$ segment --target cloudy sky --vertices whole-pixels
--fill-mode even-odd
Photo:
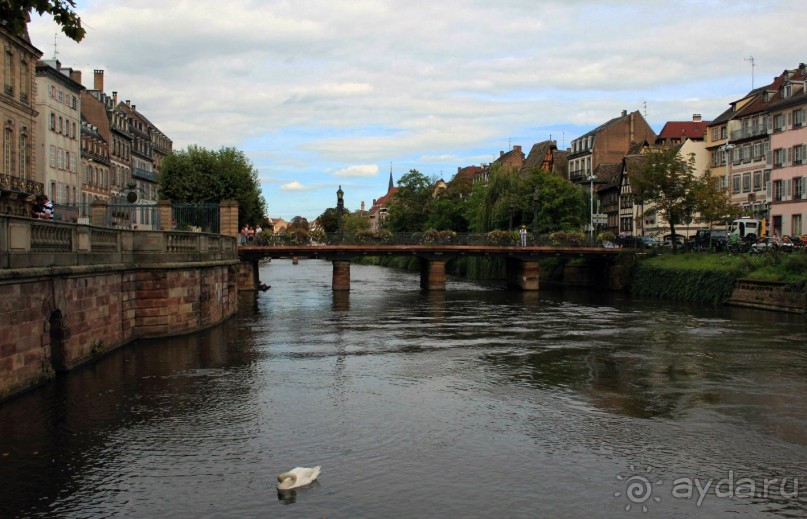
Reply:
[[[803,0],[728,1],[718,0],[562,0],[327,0],[215,0],[78,0],[78,10],[88,34],[79,45],[65,38],[50,18],[34,15],[29,30],[34,44],[50,59],[56,53],[62,65],[82,70],[85,86],[92,88],[92,70],[105,70],[105,90],[130,100],[181,149],[194,143],[214,150],[228,145],[242,149],[255,165],[271,217],[316,216],[335,204],[335,191],[341,184],[348,209],[355,210],[386,193],[390,171],[396,180],[410,169],[448,180],[462,166],[489,163],[514,144],[528,148],[551,137],[563,148],[574,138],[626,110],[641,110],[657,132],[667,120],[690,120],[693,112],[711,120],[752,87],[752,55],[755,87],[806,60],[799,35],[807,23]]]

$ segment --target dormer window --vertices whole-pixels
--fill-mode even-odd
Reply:
[[[783,90],[783,96],[784,98],[788,98],[792,96],[792,84],[788,83],[784,85]]]

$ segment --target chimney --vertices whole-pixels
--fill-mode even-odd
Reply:
[[[131,107],[133,111],[136,111],[136,105],[132,104]]]
[[[127,106],[131,106],[131,104],[130,100],[126,100],[125,102]]]
[[[693,114],[692,118],[693,122],[700,122],[702,121],[702,117],[701,114]]]
[[[522,146],[520,145],[514,145],[513,148],[513,150],[517,152],[521,152],[522,150]]]
[[[501,158],[504,154],[504,152],[500,150],[500,156]]]
[[[82,74],[80,70],[71,70],[70,77],[73,81],[79,84],[82,84]]]
[[[462,168],[460,167],[459,166],[457,171],[458,175],[460,173]]]
[[[104,71],[101,69],[94,69],[94,90],[97,90],[103,93],[104,89]]]
[[[361,203],[361,212],[363,213],[365,210],[365,203],[363,200]]]
[[[117,91],[114,91],[112,92],[113,96],[113,102],[116,107],[118,103],[117,93],[118,95]]]
[[[627,114],[627,110],[622,110],[621,115],[623,117],[625,117]]]

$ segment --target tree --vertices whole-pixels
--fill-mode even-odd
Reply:
[[[176,202],[201,203],[218,203],[224,200],[236,200],[239,205],[239,228],[246,223],[253,225],[263,220],[266,210],[266,203],[261,193],[257,172],[251,163],[242,152],[233,148],[224,147],[217,151],[213,151],[193,145],[184,150],[175,151],[163,159],[159,180],[161,197]]]
[[[429,209],[432,199],[433,183],[428,177],[413,169],[401,177],[398,182],[398,189],[388,202],[387,210],[386,225],[392,232],[419,232],[424,230],[428,219]]]
[[[297,230],[309,231],[310,225],[307,219],[301,216],[294,216],[291,221],[287,227],[287,232],[291,232]]]
[[[695,157],[692,153],[686,161],[680,155],[680,146],[647,152],[646,160],[638,170],[631,184],[635,196],[651,206],[644,213],[650,215],[657,214],[667,221],[670,227],[673,250],[677,247],[675,236],[675,226],[692,219],[697,210],[697,194],[699,184],[695,176]]]
[[[710,228],[714,222],[724,222],[732,220],[739,215],[741,211],[739,206],[731,202],[731,198],[726,190],[719,187],[716,181],[716,178],[711,176],[711,171],[707,170],[703,176],[697,182],[695,187],[696,201],[696,207],[698,214],[698,221],[709,224]]]
[[[31,11],[35,10],[40,15],[47,13],[51,15],[56,23],[61,26],[62,32],[70,39],[79,42],[84,38],[86,31],[81,25],[81,20],[74,10],[76,6],[75,0],[6,0],[0,2],[0,24],[19,37],[25,34]]]
[[[370,220],[359,211],[354,212],[346,212],[343,216],[343,231],[347,233],[356,233],[362,231],[366,231],[370,229]]]
[[[336,208],[327,208],[316,220],[318,223],[320,228],[326,233],[336,233],[339,229],[339,215]]]

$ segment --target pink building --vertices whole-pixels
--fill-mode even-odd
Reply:
[[[807,67],[802,62],[797,69],[784,71],[783,81],[775,95],[776,99],[769,107],[770,120],[772,125],[771,146],[772,165],[771,182],[772,191],[770,213],[772,230],[779,236],[787,235],[798,236],[807,233],[803,223],[807,210],[807,129],[804,124],[807,117]]]

